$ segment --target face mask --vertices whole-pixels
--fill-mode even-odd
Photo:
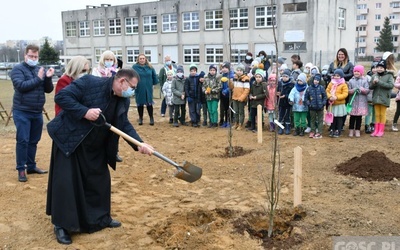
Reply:
[[[182,78],[183,77],[183,73],[180,73],[180,72],[176,74],[179,78]]]
[[[88,74],[86,73],[82,73],[78,75],[77,78],[78,79]]]
[[[106,68],[109,68],[113,66],[113,62],[111,61],[106,61],[104,64]]]
[[[326,75],[327,74],[327,70],[322,70],[321,74],[324,75]]]
[[[122,97],[126,98],[130,98],[134,93],[134,90],[130,87],[129,86],[127,90],[123,90],[122,93]]]
[[[264,57],[262,54],[260,57],[261,60],[265,58]]]
[[[167,61],[165,64],[168,66],[172,65],[171,64],[171,61]]]
[[[309,70],[308,69],[304,69],[303,73],[304,72],[306,74],[310,73],[309,72]]]
[[[27,62],[28,65],[31,66],[36,66],[38,64],[38,60],[34,60],[28,59]]]
[[[246,56],[246,59],[249,60],[253,57],[250,56]]]

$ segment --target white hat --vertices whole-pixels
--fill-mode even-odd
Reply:
[[[388,51],[384,52],[384,53],[382,57],[383,60],[386,60],[391,54],[392,56],[392,53]]]

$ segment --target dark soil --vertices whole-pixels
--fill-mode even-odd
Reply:
[[[251,150],[245,150],[243,147],[239,146],[235,146],[229,147],[225,147],[225,152],[223,156],[221,157],[226,157],[228,158],[233,157],[237,157],[245,155],[253,151]]]
[[[350,175],[364,179],[370,181],[389,181],[395,179],[393,178],[400,179],[400,164],[392,161],[382,152],[374,150],[373,151],[369,151],[363,154],[359,157],[353,157],[348,161],[340,164],[336,166],[336,170],[340,173],[344,175]]]

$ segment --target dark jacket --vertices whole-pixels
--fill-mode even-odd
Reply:
[[[258,105],[261,105],[263,107],[265,100],[266,96],[268,96],[267,82],[262,82],[260,83],[254,82],[250,89],[250,93],[249,96],[254,96],[257,98],[255,99],[251,99],[250,102],[250,107],[253,108],[257,108]]]
[[[386,71],[381,75],[377,73],[373,75],[370,82],[369,87],[370,90],[373,90],[372,98],[372,102],[374,105],[377,104],[383,105],[387,107],[391,106],[390,105],[391,90],[392,90],[394,86],[394,80],[393,73],[389,71]],[[379,80],[376,84],[372,83],[375,78],[378,78]]]
[[[45,93],[51,93],[54,88],[51,77],[47,77],[45,76],[43,80],[38,77],[39,66],[30,66],[25,62],[24,62],[17,65],[12,69],[11,74],[11,78],[13,83],[14,89],[13,105],[13,109],[23,111],[38,113],[42,112],[45,101]]]
[[[99,108],[106,111],[112,96],[112,84],[115,77],[106,78],[102,78],[90,75],[86,75],[74,81],[68,86],[60,91],[55,97],[55,102],[64,110],[47,125],[49,135],[66,156],[71,155],[92,129],[94,125],[89,121],[84,118],[85,115],[90,108]],[[127,115],[130,103],[130,99],[121,97],[116,108],[118,116],[117,120],[113,126],[121,130],[130,136],[141,142],[142,140],[137,133],[129,121]],[[116,165],[116,161],[115,157],[117,153],[119,136],[111,132],[111,136],[107,147],[108,163],[114,170]],[[136,146],[128,142],[136,151]]]
[[[191,101],[201,102],[201,99],[202,85],[199,80],[199,76],[197,75],[193,76],[189,75],[185,80],[185,95],[187,98],[189,103],[193,102]]]
[[[139,105],[146,105],[153,104],[153,85],[156,85],[158,82],[158,78],[154,68],[147,65],[143,66],[137,63],[132,66],[133,69],[139,74],[140,78],[139,82],[137,85],[135,92],[135,100],[138,106]]]
[[[290,103],[289,105],[289,100],[288,98],[291,91],[294,86],[294,85],[291,79],[290,78],[288,82],[284,82],[281,80],[279,81],[278,86],[277,92],[280,92],[281,97],[282,96],[284,95],[286,97],[280,98],[279,99],[279,107],[283,107],[282,108],[286,107],[291,107]]]
[[[311,110],[320,111],[324,109],[327,99],[327,95],[325,89],[322,85],[318,85],[312,84],[307,88],[304,99],[306,103],[306,104],[309,108],[309,110]]]
[[[346,82],[350,80],[353,76],[353,72],[354,66],[350,61],[343,67],[340,65],[339,64],[337,68],[334,67],[334,62],[331,63],[328,70],[328,74],[333,75],[335,70],[340,68],[341,69],[343,70],[344,74],[344,78]]]

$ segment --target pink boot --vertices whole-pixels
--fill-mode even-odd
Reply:
[[[374,126],[374,130],[371,134],[370,136],[373,137],[375,137],[379,131],[380,124],[379,123],[375,123]]]
[[[376,137],[382,137],[384,133],[385,124],[379,123],[381,124],[377,124],[379,125],[378,130],[379,128],[378,134],[377,132]]]

